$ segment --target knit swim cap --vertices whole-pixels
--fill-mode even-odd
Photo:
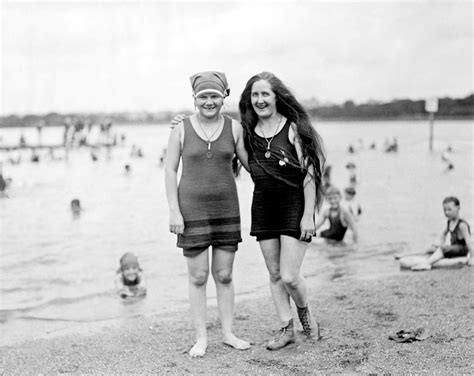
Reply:
[[[198,73],[190,77],[190,80],[194,95],[197,96],[203,93],[215,93],[220,95],[224,97],[228,96],[230,92],[225,74],[221,72],[210,71]]]
[[[127,252],[121,257],[120,262],[120,267],[122,270],[128,266],[134,266],[138,267],[138,258],[133,253]]]

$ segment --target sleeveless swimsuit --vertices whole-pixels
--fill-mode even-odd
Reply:
[[[320,236],[325,238],[338,241],[342,241],[346,233],[347,227],[343,225],[340,216],[340,209],[332,210],[334,209],[328,209],[330,210],[329,214],[330,228],[326,230],[321,232]],[[333,215],[330,213],[337,213]]]
[[[253,132],[253,136],[250,140],[249,163],[252,179],[255,185],[253,195],[251,214],[252,219],[250,235],[256,236],[257,241],[276,238],[283,234],[299,239],[301,235],[300,223],[304,210],[304,199],[303,182],[305,174],[300,167],[295,147],[288,139],[290,123],[288,119],[282,129],[274,136],[270,148],[271,154],[269,158],[265,156],[267,149],[267,143],[271,138],[266,139]]]
[[[468,223],[464,219],[459,219],[454,229],[450,232],[449,225],[449,220],[447,223],[447,236],[449,236],[451,246],[457,246],[453,249],[443,252],[446,258],[463,257],[467,255],[469,251],[466,244],[466,239],[460,238],[461,234],[459,228],[459,224],[462,222],[467,225],[469,234],[470,234],[470,228]]]
[[[232,129],[232,119],[224,116],[224,125],[220,135],[216,140],[211,142],[211,158],[207,157],[208,143],[198,135],[193,127],[189,118],[184,119],[184,138],[182,154],[182,173],[178,188],[178,199],[185,226],[184,233],[178,235],[177,246],[183,248],[185,256],[194,256],[211,246],[217,246],[229,251],[235,251],[241,239],[240,215],[236,185],[232,170],[232,163],[235,147]]]

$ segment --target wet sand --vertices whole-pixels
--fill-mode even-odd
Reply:
[[[89,324],[66,331],[53,333],[47,337],[0,347],[1,356],[0,373],[5,375],[42,373],[101,374],[160,374],[181,375],[185,374],[234,375],[304,375],[324,373],[358,373],[397,374],[405,373],[468,374],[472,372],[472,349],[473,329],[471,320],[474,304],[471,295],[473,267],[415,273],[409,271],[380,278],[363,278],[344,275],[325,283],[312,283],[314,278],[307,278],[312,306],[322,329],[322,340],[314,343],[305,340],[299,334],[297,343],[277,352],[265,350],[265,343],[276,331],[278,324],[269,292],[262,298],[240,301],[236,304],[235,331],[237,335],[253,342],[252,349],[238,352],[220,343],[220,330],[216,307],[210,307],[208,325],[210,343],[206,357],[192,360],[187,354],[190,347],[193,331],[187,312],[176,312],[148,317],[131,318],[122,323],[94,329]],[[397,343],[387,338],[401,329],[407,330],[423,328],[430,337],[423,341],[408,343]]]

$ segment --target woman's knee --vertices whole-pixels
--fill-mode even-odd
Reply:
[[[206,285],[208,278],[209,272],[207,271],[197,271],[189,275],[189,279],[192,284],[198,287],[200,287]]]
[[[298,286],[300,282],[300,277],[299,273],[295,273],[283,272],[281,276],[282,281],[285,286],[291,289],[296,289]]]
[[[223,269],[213,272],[213,277],[216,282],[223,284],[230,284],[232,281],[232,270],[228,269]]]
[[[276,283],[280,281],[282,279],[281,276],[279,268],[269,268],[268,270],[271,283]]]

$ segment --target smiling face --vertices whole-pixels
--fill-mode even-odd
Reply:
[[[450,201],[444,204],[443,203],[443,208],[445,216],[449,219],[455,219],[458,217],[459,213],[460,207],[455,204],[455,203]]]
[[[326,197],[329,204],[332,209],[336,209],[340,207],[339,206],[341,199],[341,195],[336,193],[332,193]]]
[[[139,269],[138,266],[134,265],[127,265],[122,269],[122,273],[125,279],[132,282],[136,280],[138,276]]]
[[[252,86],[251,95],[251,102],[254,110],[259,118],[268,118],[277,113],[276,104],[276,96],[269,82],[265,80],[260,80],[255,82]]]
[[[212,118],[219,115],[221,109],[223,105],[223,97],[216,93],[209,92],[211,93],[202,93],[195,97],[195,105],[201,115],[207,118]]]

